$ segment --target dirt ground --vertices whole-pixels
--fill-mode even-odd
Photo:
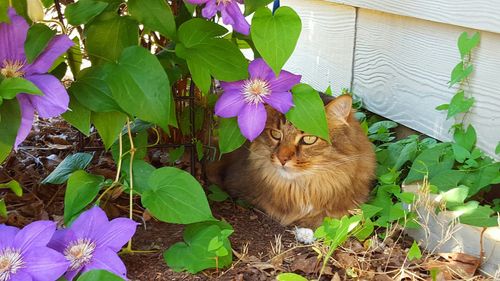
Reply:
[[[216,218],[229,222],[234,227],[235,233],[230,237],[234,255],[233,265],[227,269],[205,271],[195,275],[174,272],[168,268],[163,259],[163,251],[173,244],[182,240],[183,226],[159,222],[144,215],[143,208],[136,202],[134,208],[137,213],[135,220],[142,223],[133,239],[133,249],[140,251],[153,251],[149,253],[138,253],[121,255],[127,267],[129,280],[214,280],[257,281],[274,280],[279,272],[294,272],[316,280],[322,264],[317,253],[324,253],[321,243],[310,246],[296,244],[292,227],[284,228],[259,211],[245,208],[230,201],[210,204]],[[56,119],[51,121],[39,121],[27,141],[0,168],[0,183],[13,179],[20,181],[25,193],[21,198],[0,188],[0,196],[5,199],[9,213],[8,219],[0,218],[0,222],[21,227],[35,220],[50,219],[61,222],[63,213],[64,185],[41,185],[40,183],[66,156],[76,152],[87,151],[95,151],[94,159],[89,169],[93,173],[103,175],[108,178],[114,178],[115,167],[110,154],[100,149],[100,141],[93,135],[85,139],[62,120]],[[338,249],[328,263],[320,280],[431,280],[429,268],[429,264],[465,270],[458,275],[442,269],[435,280],[492,280],[488,278],[479,276],[472,277],[478,265],[456,265],[464,261],[459,257],[451,260],[447,260],[438,255],[424,257],[410,262],[405,258],[412,241],[402,233],[400,229],[395,228],[383,239],[374,237],[363,244],[353,240]],[[110,217],[126,216],[128,210],[125,193],[104,207]],[[180,167],[189,167],[188,163],[181,163]]]

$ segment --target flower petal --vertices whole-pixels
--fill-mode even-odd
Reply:
[[[220,85],[224,91],[224,92],[231,91],[241,91],[244,85],[246,80],[238,80],[240,81],[230,82],[225,82],[221,81],[220,84]]]
[[[30,281],[34,280],[32,278],[25,270],[22,269],[18,271],[15,274],[10,277],[9,281]]]
[[[135,233],[138,224],[132,220],[125,218],[116,218],[109,222],[103,230],[102,234],[97,237],[95,241],[98,247],[107,247],[117,252],[130,240]]]
[[[70,228],[74,233],[77,238],[97,238],[96,236],[101,233],[100,229],[106,226],[109,222],[107,217],[104,211],[96,206],[92,208],[80,214],[80,215],[72,224]]]
[[[19,229],[15,227],[4,225],[6,224],[1,224],[0,227],[0,234],[1,232],[0,239],[0,249],[6,248],[11,246],[14,240],[15,236],[19,231]]]
[[[64,35],[58,35],[53,38],[49,43],[45,50],[36,58],[34,62],[26,67],[26,71],[27,75],[39,74],[43,74],[47,72],[52,66],[56,59],[66,52],[70,47],[74,45],[74,41],[70,40],[68,36]]]
[[[214,17],[217,12],[217,5],[215,0],[211,1],[207,1],[205,6],[202,11],[202,16],[205,18],[210,19]]]
[[[44,96],[28,95],[28,98],[37,111],[40,117],[45,118],[49,118],[58,116],[65,112],[68,108],[69,102],[69,96],[65,88],[57,78],[48,74],[43,75],[33,75],[25,77],[32,82],[43,92]]]
[[[13,8],[9,8],[8,13],[10,20],[10,24],[4,23],[0,23],[0,63],[7,59],[14,61],[16,60],[21,61],[25,61],[24,45],[29,27],[25,19],[18,15]]]
[[[17,233],[14,240],[13,247],[20,249],[22,253],[34,247],[45,247],[50,240],[52,236],[56,229],[56,224],[51,221],[35,221],[26,226]]]
[[[293,105],[294,105],[292,95],[290,92],[273,92],[268,96],[264,97],[265,102],[280,112],[284,114],[288,112]]]
[[[224,24],[228,24],[232,25],[234,30],[244,35],[250,35],[250,26],[236,2],[231,2],[225,6],[225,9],[222,9],[221,14]]]
[[[287,71],[281,71],[278,77],[273,77],[273,78],[269,80],[269,83],[271,91],[276,92],[283,92],[290,91],[296,84],[300,83],[301,77],[301,75],[296,75],[291,73]]]
[[[31,130],[34,118],[34,108],[29,99],[27,94],[18,94],[17,98],[20,105],[21,115],[21,123],[16,138],[14,148],[17,149],[18,145],[22,143],[26,139],[29,134]]]
[[[68,246],[69,242],[76,240],[77,238],[73,231],[70,229],[59,229],[61,230],[56,230],[47,246],[59,252],[63,253],[67,246]]]
[[[272,70],[262,58],[258,58],[251,62],[248,69],[250,74],[250,78],[255,79],[260,79],[268,81],[272,79],[274,76],[274,74]]]
[[[248,140],[252,141],[256,138],[261,134],[265,127],[267,117],[267,113],[263,104],[259,103],[260,104],[249,104],[245,105],[238,116],[238,122],[242,135],[246,137]]]
[[[69,280],[67,281],[72,281],[81,270],[82,269],[77,269],[79,270],[67,271],[64,275],[65,279]]]
[[[56,280],[64,274],[68,268],[70,264],[62,254],[52,249],[45,247],[37,247],[35,248],[29,249],[27,253],[23,256],[23,259],[26,264],[25,272],[31,275],[34,281],[51,281]]]
[[[116,253],[112,250],[108,248],[103,248],[101,249],[96,249],[93,256],[92,262],[83,268],[82,273],[92,270],[96,270],[100,269],[109,271],[121,277],[126,278],[126,268],[123,262]]]
[[[237,116],[245,104],[245,102],[242,94],[238,92],[225,92],[217,101],[215,105],[214,111],[217,116],[225,118],[229,118]]]
[[[205,3],[209,1],[211,1],[215,2],[215,0],[187,0],[185,1],[191,4],[200,5]]]

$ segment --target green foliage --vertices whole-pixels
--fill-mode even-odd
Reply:
[[[7,15],[7,11],[9,6],[9,4],[8,0],[0,0],[0,23],[4,22],[9,23],[10,21]]]
[[[309,280],[297,274],[293,273],[281,273],[275,278],[279,281],[306,281]]]
[[[10,189],[16,196],[20,197],[23,195],[23,191],[22,188],[18,182],[14,180],[11,180],[11,181],[4,183],[0,183],[0,189]]]
[[[208,189],[210,192],[210,194],[208,194],[208,198],[212,201],[218,202],[222,202],[230,198],[228,194],[219,187],[219,186],[213,184],[209,186]]]
[[[92,270],[82,274],[80,277],[78,277],[77,281],[104,281],[102,280],[111,281],[123,281],[124,279],[108,271],[104,270]]]
[[[458,47],[461,57],[462,61],[463,60],[470,54],[472,50],[478,46],[480,42],[480,35],[478,32],[474,33],[469,39],[467,32],[463,32],[460,36],[458,40]]]
[[[229,224],[222,222],[215,221],[213,222],[206,222],[188,225],[184,232],[184,242],[180,242],[175,244],[164,253],[164,258],[168,266],[177,272],[186,270],[193,274],[208,268],[223,268],[229,266],[232,261],[232,254],[230,242],[228,238],[233,232],[232,228]]]
[[[316,91],[310,86],[306,84],[298,84],[292,89],[294,106],[286,113],[286,117],[293,125],[307,133],[315,135],[329,142],[330,142],[329,132],[324,105],[317,91]]]
[[[104,177],[90,174],[82,170],[79,170],[74,172],[69,176],[64,201],[64,222],[67,224],[89,204],[95,199],[104,181]]]
[[[74,172],[78,170],[82,170],[86,168],[91,162],[94,154],[86,153],[75,153],[75,154],[68,156],[58,165],[54,171],[42,181],[42,184],[61,184],[67,181],[70,175]]]
[[[20,77],[14,77],[8,78],[3,79],[0,83],[0,106],[2,100],[9,100],[14,98],[17,94],[22,93],[37,95],[41,96],[43,94],[38,87],[28,80]]]
[[[103,1],[87,0],[82,0],[71,4],[66,7],[65,11],[65,15],[68,21],[72,25],[76,25],[87,24],[93,19],[100,14],[106,9],[109,4]]]
[[[93,112],[91,116],[91,120],[100,136],[104,144],[106,150],[110,148],[117,139],[119,134],[120,134],[125,123],[127,119],[126,115],[120,112],[115,112]]]
[[[410,249],[409,249],[407,257],[409,261],[416,259],[420,259],[422,256],[422,254],[419,247],[418,248],[418,244],[414,241]]]
[[[7,218],[8,214],[7,212],[7,208],[3,197],[2,199],[1,197],[0,202],[0,217]]]
[[[174,39],[176,38],[176,25],[174,19],[174,17],[169,5],[163,0],[150,0],[146,1],[136,0],[128,0],[128,7],[131,14],[138,22],[143,23],[146,27],[159,32],[163,35],[169,38]]]
[[[80,104],[76,98],[72,97],[70,100],[69,107],[68,111],[63,114],[62,113],[62,117],[69,123],[76,128],[85,135],[89,137],[90,131],[91,115],[91,111],[87,108]]]
[[[227,29],[217,24],[196,18],[187,21],[180,26],[178,32],[178,36],[179,42],[176,46],[176,54],[181,58],[186,60],[193,79],[200,90],[204,93],[208,93],[211,85],[211,76],[222,81],[236,81],[248,78],[248,63],[238,47],[233,44],[229,40],[218,38],[228,32]]]
[[[24,47],[25,47],[25,52],[28,63],[32,63],[38,56],[47,46],[52,38],[55,36],[56,32],[44,24],[36,23],[38,24],[34,24],[29,28],[27,36]]]
[[[231,152],[235,150],[245,143],[246,139],[241,133],[237,122],[237,118],[220,118],[219,121],[219,149],[222,154]]]
[[[146,190],[142,196],[142,204],[158,219],[165,222],[186,224],[212,220],[213,218],[204,192],[198,181],[185,171],[175,168],[169,167],[165,167],[156,170],[150,174],[148,182],[149,189]]]
[[[464,95],[464,91],[460,91],[454,95],[450,103],[451,104],[442,105],[436,109],[441,110],[447,110],[447,119],[448,119],[457,115],[458,114],[467,112],[470,110],[474,103],[474,98],[466,98]]]
[[[21,116],[19,104],[16,99],[4,101],[0,108],[0,164],[4,161],[10,153],[14,144],[21,121]]]
[[[251,36],[257,50],[262,57],[273,70],[277,76],[288,59],[292,54],[295,48],[301,32],[302,24],[300,18],[292,8],[284,6],[277,9],[274,14],[266,7],[259,8],[255,13],[252,20],[251,31]]]

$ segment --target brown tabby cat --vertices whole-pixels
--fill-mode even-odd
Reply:
[[[232,196],[244,199],[260,208],[284,225],[294,224],[306,227],[318,227],[325,216],[340,217],[367,200],[375,170],[375,155],[371,144],[354,116],[351,96],[345,95],[328,102],[325,106],[332,144],[314,136],[309,135],[296,128],[279,113],[271,108],[267,108],[268,118],[264,132],[253,142],[248,144],[232,153],[223,156],[222,160],[208,168],[209,179],[225,188]]]

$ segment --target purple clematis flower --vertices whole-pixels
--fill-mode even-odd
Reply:
[[[126,267],[118,256],[117,253],[122,247],[135,233],[137,225],[134,221],[127,218],[117,218],[109,221],[104,211],[98,207],[94,207],[82,213],[73,223],[69,228],[56,231],[48,246],[62,253],[70,263],[70,265],[65,277],[70,281],[79,273],[100,269],[112,272],[119,276],[126,278]]]
[[[220,10],[222,18],[224,24],[231,25],[238,32],[245,35],[250,35],[250,25],[246,20],[237,3],[243,4],[243,0],[187,0],[188,3],[200,5],[205,4],[205,6],[202,11],[202,16],[210,20]]]
[[[22,119],[15,143],[16,148],[28,135],[31,129],[34,117],[34,111],[36,110],[41,118],[48,118],[58,116],[63,113],[68,109],[69,97],[65,88],[57,78],[47,73],[56,59],[68,50],[74,43],[65,35],[59,35],[54,37],[49,43],[46,49],[30,64],[27,61],[24,50],[24,45],[29,27],[26,21],[21,16],[17,15],[13,8],[9,8],[8,13],[10,20],[10,24],[4,23],[0,23],[0,73],[7,78],[16,77],[22,77],[32,82],[45,94],[42,96],[23,94],[16,95],[20,104]]]
[[[266,64],[264,60],[259,58],[250,63],[249,68],[250,78],[246,80],[242,80],[235,82],[220,82],[224,92],[215,105],[215,114],[223,118],[238,117],[238,124],[242,133],[248,140],[252,141],[261,134],[265,127],[267,117],[267,113],[264,106],[265,103],[284,114],[293,106],[293,101],[290,89],[301,81],[301,76],[285,71],[281,71],[277,78],[271,68]]]
[[[47,247],[48,243],[56,230],[56,226],[54,222],[46,221],[37,221],[26,226],[21,230],[15,227],[0,225],[0,281],[53,281],[62,276],[69,266],[69,262],[65,259],[63,255],[56,251]]]

